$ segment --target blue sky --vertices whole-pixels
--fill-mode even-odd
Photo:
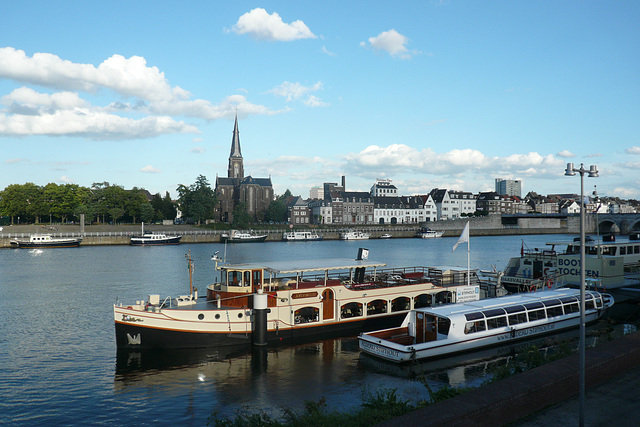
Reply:
[[[475,192],[493,190],[495,177],[523,180],[523,193],[578,193],[580,181],[562,175],[567,162],[598,165],[601,178],[584,180],[587,192],[596,185],[601,195],[640,199],[640,1],[424,1],[324,1],[320,2],[136,1],[127,2],[29,1],[3,2],[0,20],[0,190],[13,183],[74,183],[85,186],[104,181],[130,188],[135,186],[175,197],[178,184],[191,184],[202,174],[214,185],[216,175],[226,176],[234,119],[237,111],[246,176],[271,177],[277,195],[288,189],[307,198],[310,188],[346,177],[348,190],[368,190],[377,178],[391,179],[403,195],[424,194],[436,187]]]

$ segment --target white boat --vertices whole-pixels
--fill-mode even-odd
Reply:
[[[416,233],[415,237],[422,238],[439,238],[443,236],[444,232],[445,231],[436,231],[429,228],[423,228],[418,232]]]
[[[144,223],[142,223],[142,231],[141,235],[137,236],[132,236],[130,239],[130,245],[139,246],[147,246],[168,245],[179,244],[182,236],[168,236],[162,233],[154,233],[150,232],[146,233],[144,231]]]
[[[370,234],[357,230],[346,230],[348,231],[341,232],[339,235],[339,239],[342,240],[365,240],[370,238]]]
[[[546,243],[547,247],[541,249],[537,248],[531,249],[525,248],[523,243],[519,257],[512,257],[503,271],[499,274],[498,283],[510,292],[526,292],[547,287],[568,286],[580,286],[580,242],[577,238],[572,241],[559,241]],[[588,282],[595,290],[602,289],[610,290],[615,288],[628,287],[640,284],[640,241],[601,242],[588,237],[585,242],[585,272]]]
[[[346,259],[311,260],[217,265],[219,260],[216,255],[216,270],[220,275],[219,281],[206,287],[206,298],[199,298],[195,288],[186,296],[162,298],[158,295],[151,295],[145,300],[113,305],[117,347],[121,349],[188,348],[247,345],[256,340],[263,343],[318,339],[334,336],[356,335],[361,332],[399,325],[411,309],[443,304],[481,296],[479,287],[473,279],[468,287],[466,271],[418,267],[385,269],[385,263],[366,260],[366,256],[358,256],[359,260]]]
[[[400,363],[421,359],[442,357],[495,345],[505,345],[521,339],[526,339],[580,326],[579,289],[557,289],[481,300],[475,302],[412,310],[407,316],[400,327],[364,333],[359,336],[359,347],[364,353],[390,361]],[[606,310],[613,305],[614,301],[610,295],[588,290],[585,294],[585,322],[591,322],[600,318]]]
[[[232,230],[228,233],[221,234],[221,238],[223,242],[236,243],[262,242],[266,240],[268,234],[256,234],[252,232],[243,231],[237,230]]]
[[[315,232],[307,231],[292,231],[283,233],[283,240],[288,241],[318,241],[323,239],[323,237],[319,235]]]
[[[74,247],[78,247],[82,241],[82,237],[63,238],[65,237],[54,237],[49,234],[33,234],[27,239],[22,239],[18,238],[10,240],[10,245],[15,248],[51,248]]]
[[[392,235],[387,233],[380,235],[380,239],[388,239],[392,238]]]

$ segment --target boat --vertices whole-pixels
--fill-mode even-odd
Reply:
[[[242,231],[236,230],[232,230],[228,233],[221,234],[221,238],[223,242],[236,243],[258,242],[262,242],[266,240],[268,234],[258,234],[251,232]]]
[[[319,235],[315,232],[307,231],[292,231],[283,233],[283,240],[288,241],[318,241],[323,239],[323,237]]]
[[[528,339],[580,326],[580,290],[565,288],[486,299],[473,302],[412,310],[405,318],[401,326],[360,334],[359,339],[359,347],[366,354],[397,363],[409,362],[413,360],[446,357],[460,353],[496,345],[508,345],[518,340]],[[600,318],[615,302],[611,295],[588,290],[585,294],[585,322],[590,323]]]
[[[511,258],[505,268],[498,276],[498,283],[510,293],[532,291],[547,287],[552,288],[561,286],[580,287],[580,238],[576,238],[571,241],[558,241],[546,243],[547,248],[525,248],[524,242],[521,247],[520,256]],[[585,273],[587,281],[594,290],[610,290],[616,288],[635,286],[640,285],[640,241],[618,241],[602,242],[587,236],[585,240]]]
[[[392,235],[388,233],[384,233],[386,234],[383,234],[378,238],[383,239],[388,239],[392,238]]]
[[[445,231],[436,231],[425,227],[416,233],[415,237],[422,238],[439,238],[443,236],[444,232]]]
[[[144,223],[142,223],[142,230],[141,235],[137,236],[132,236],[130,239],[130,245],[137,246],[166,245],[170,245],[179,244],[182,236],[168,236],[162,233],[154,233],[150,232],[146,233],[144,231]]]
[[[222,263],[216,254],[213,258],[220,280],[206,287],[206,297],[198,297],[198,290],[190,286],[189,295],[161,298],[158,294],[130,303],[118,303],[113,306],[115,325],[117,349],[154,349],[210,347],[300,342],[340,336],[354,336],[361,332],[399,325],[411,309],[480,298],[480,290],[474,279],[468,283],[467,272],[426,267],[387,268],[385,263],[368,260],[366,249],[360,249],[357,259],[331,259],[230,264]]]
[[[33,234],[27,239],[22,239],[18,238],[10,240],[10,245],[15,248],[51,248],[74,247],[78,247],[82,241],[82,237],[54,237],[49,234]]]
[[[370,234],[362,231],[356,230],[346,230],[348,231],[341,232],[339,235],[339,239],[342,240],[365,240],[370,238]]]

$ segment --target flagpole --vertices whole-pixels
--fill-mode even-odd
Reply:
[[[468,236],[467,241],[467,245],[468,249],[467,254],[467,286],[470,286],[470,239],[469,237],[471,236]],[[470,230],[468,230],[468,231],[470,235]]]

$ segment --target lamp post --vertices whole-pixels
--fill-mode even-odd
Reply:
[[[585,242],[584,183],[584,174],[587,173],[589,177],[598,177],[598,171],[596,165],[591,165],[589,170],[584,169],[584,165],[582,163],[579,169],[574,168],[573,163],[568,163],[565,173],[566,176],[575,176],[578,172],[580,175],[581,186],[580,201],[580,331],[579,354],[579,371],[580,375],[579,388],[579,425],[584,427],[585,393],[585,319],[585,246]]]

